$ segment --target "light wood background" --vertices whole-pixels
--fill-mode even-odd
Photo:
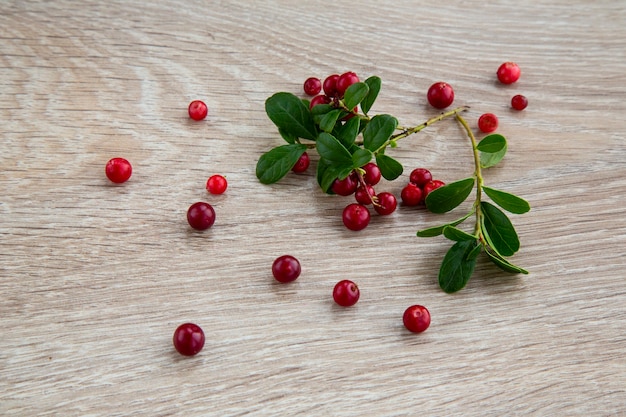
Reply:
[[[626,1],[413,1],[340,3],[327,1],[4,1],[0,5],[0,414],[7,416],[262,416],[626,416],[626,207]],[[466,117],[473,124],[484,111],[497,113],[510,150],[503,164],[485,173],[486,184],[518,194],[532,202],[532,212],[512,218],[523,244],[513,261],[532,272],[527,276],[509,276],[482,259],[466,290],[451,296],[436,285],[438,267],[449,244],[444,238],[418,239],[414,232],[458,215],[439,216],[402,207],[389,218],[376,217],[365,231],[354,233],[344,229],[339,216],[349,199],[323,195],[316,187],[314,174],[290,175],[273,187],[255,180],[256,159],[282,141],[264,111],[264,100],[278,90],[300,94],[303,79],[350,70],[383,78],[383,89],[371,113],[392,113],[405,125],[418,124],[437,113],[424,100],[429,84],[444,79],[456,88],[456,104],[472,106]],[[402,142],[392,153],[406,166],[405,174],[397,181],[379,186],[398,195],[412,168],[426,166],[445,182],[463,178],[473,171],[468,139],[454,122],[448,120]],[[208,336],[204,350],[193,359],[177,355],[170,342],[175,327],[187,320],[201,325]],[[273,259],[287,252],[301,259],[303,275],[290,285],[275,284],[270,271]],[[215,226],[202,234],[190,230],[184,215],[194,201],[209,201],[218,213]],[[420,336],[405,331],[400,316],[410,304],[425,304],[432,313],[432,326]],[[335,282],[345,278],[357,281],[363,294],[358,304],[346,310],[335,306],[330,295]],[[130,181],[117,187],[104,178],[104,164],[113,156],[129,158],[135,170]],[[522,67],[522,79],[512,86],[495,82],[495,69],[509,59]],[[213,173],[226,174],[230,186],[223,196],[209,196],[203,185]],[[185,110],[192,99],[206,100],[210,115],[202,123],[189,120]],[[522,113],[508,109],[511,95],[527,94],[531,105]]]

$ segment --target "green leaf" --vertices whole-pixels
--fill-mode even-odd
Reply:
[[[345,146],[338,141],[335,137],[328,133],[323,132],[317,137],[316,146],[317,150],[320,156],[332,164],[339,166],[348,166],[352,167],[352,156]]]
[[[480,152],[489,153],[495,153],[499,152],[506,147],[507,143],[505,137],[500,134],[490,134],[482,139],[478,144],[477,148]]]
[[[468,178],[447,184],[432,191],[428,194],[425,200],[426,205],[431,212],[438,213],[445,213],[459,206],[468,197],[472,190],[476,179],[473,176]]]
[[[447,238],[454,241],[476,240],[477,237],[462,230],[455,227],[456,226],[447,225],[443,230],[443,235]]]
[[[508,148],[506,147],[499,152],[495,153],[480,153],[480,163],[482,168],[489,168],[499,163],[504,157]]]
[[[494,202],[502,208],[512,213],[517,214],[522,214],[527,212],[531,209],[529,203],[525,200],[513,194],[491,188],[489,187],[483,186],[482,189]]]
[[[440,287],[447,293],[453,293],[458,291],[465,287],[471,276],[474,270],[476,262],[476,257],[471,257],[477,245],[477,240],[465,240],[457,242],[449,249],[444,258],[441,265],[438,278]]]
[[[490,245],[496,252],[502,256],[510,256],[519,250],[520,244],[517,234],[512,224],[504,212],[490,203],[484,201],[480,203],[482,214],[481,228]]]
[[[283,92],[279,92],[268,98],[265,103],[265,107],[267,115],[278,128],[296,137],[315,140],[317,135],[317,131],[310,111],[299,98],[290,93]]]
[[[296,143],[298,138],[296,136],[284,131],[283,129],[279,128],[278,129],[279,133],[283,139],[287,142],[291,144]]]
[[[398,120],[393,116],[385,114],[373,116],[363,131],[363,143],[364,147],[374,152],[378,151],[390,138],[397,126]]]
[[[488,249],[485,251],[490,260],[496,265],[503,270],[507,272],[516,273],[528,274],[528,271],[522,268],[511,263],[498,254]]]
[[[361,167],[371,161],[373,155],[371,151],[361,148],[359,148],[352,154],[353,168],[357,168]]]
[[[381,83],[382,83],[380,78],[376,76],[372,76],[365,80],[365,84],[367,84],[369,88],[368,94],[361,102],[361,108],[363,113],[367,114],[371,108],[375,101],[377,97],[381,87]]]
[[[334,181],[338,176],[336,170],[332,167],[331,163],[321,157],[318,162],[317,167],[316,175],[318,183],[321,189],[327,194]]]
[[[259,159],[256,168],[256,175],[262,184],[269,184],[277,182],[287,174],[291,170],[302,154],[306,151],[307,147],[301,144],[289,144],[276,147],[265,153]]]
[[[351,145],[353,145],[359,133],[360,122],[360,118],[354,117],[350,119],[336,130],[336,137],[345,147],[349,149]]]
[[[382,176],[387,180],[392,181],[399,177],[403,171],[403,166],[396,160],[386,155],[380,153],[376,155],[376,163],[381,171]]]
[[[319,122],[319,126],[322,131],[330,133],[333,129],[342,111],[338,109],[336,109],[327,113],[322,116]]]
[[[355,107],[368,95],[369,89],[368,85],[362,82],[358,82],[349,86],[346,90],[344,94],[343,102],[345,106],[349,109],[353,109]]]
[[[444,229],[449,226],[455,226],[462,223],[474,213],[474,211],[471,211],[464,216],[452,222],[437,226],[436,226],[418,231],[417,234],[418,237],[433,237],[438,236],[442,234]]]
[[[323,115],[335,109],[335,107],[329,104],[319,104],[310,109],[311,114],[315,117],[318,116]]]

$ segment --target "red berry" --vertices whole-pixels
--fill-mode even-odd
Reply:
[[[109,180],[115,183],[123,183],[127,181],[131,176],[132,172],[132,167],[128,160],[121,158],[117,157],[109,160],[105,167],[105,174]]]
[[[492,113],[485,113],[479,117],[478,122],[478,126],[480,130],[484,133],[491,133],[497,130],[498,126],[498,119],[496,115]]]
[[[416,168],[411,172],[410,177],[410,182],[416,185],[421,188],[422,187],[432,180],[432,175],[430,171],[424,168]]]
[[[366,173],[363,174],[363,178],[366,183],[370,185],[377,185],[380,181],[382,176],[380,168],[374,162],[369,162],[362,167]]]
[[[310,109],[319,104],[330,104],[331,102],[331,98],[325,95],[317,95],[311,100],[310,105]]]
[[[333,292],[333,298],[336,303],[341,306],[345,307],[349,307],[354,305],[359,299],[360,295],[360,291],[357,285],[353,282],[349,280],[342,280],[337,283],[334,287]]]
[[[448,84],[444,82],[437,82],[432,85],[428,90],[427,95],[428,102],[434,107],[438,109],[443,109],[451,105],[454,99],[454,92],[452,87]]]
[[[423,198],[426,199],[426,198],[430,192],[445,185],[446,184],[442,181],[438,180],[432,180],[423,187]]]
[[[345,92],[348,87],[355,83],[359,82],[359,78],[356,73],[352,72],[347,72],[340,75],[336,83],[336,89],[338,97],[343,97]]]
[[[412,183],[408,183],[402,190],[400,195],[404,205],[409,206],[417,206],[423,202],[422,195],[422,190],[416,185]]]
[[[299,276],[301,272],[301,266],[299,261],[294,257],[290,255],[282,255],[274,260],[272,267],[272,273],[275,279],[281,283],[285,283],[290,282],[296,280]]]
[[[213,208],[210,204],[203,202],[196,202],[190,206],[187,212],[187,218],[189,225],[193,228],[197,230],[205,230],[209,228],[214,224],[215,220],[215,212]]]
[[[355,198],[357,202],[361,204],[366,205],[372,204],[372,199],[375,195],[375,191],[373,187],[367,184],[364,188],[363,186],[358,187],[355,193]]]
[[[313,77],[309,77],[311,78],[306,79],[303,85],[304,93],[310,96],[314,96],[320,93],[322,88],[321,80],[319,78]]]
[[[516,110],[520,111],[525,109],[527,107],[528,103],[528,99],[523,95],[516,95],[512,97],[511,102],[511,107]]]
[[[296,173],[301,173],[307,170],[310,164],[310,158],[309,156],[305,151],[300,157],[294,166],[293,165],[292,171]]]
[[[381,215],[388,215],[394,212],[397,206],[397,201],[396,197],[392,194],[388,192],[382,192],[377,195],[377,204],[373,206],[376,212]]]
[[[336,97],[338,92],[337,91],[337,82],[339,78],[339,74],[334,74],[329,76],[324,80],[323,85],[323,89],[325,93],[328,97]]]
[[[216,174],[209,177],[206,184],[206,188],[209,193],[218,195],[222,194],[226,191],[227,187],[227,181],[225,177],[221,175]]]
[[[343,196],[348,196],[353,194],[356,190],[358,186],[358,180],[352,174],[341,180],[336,178],[331,188],[334,193]]]
[[[352,203],[345,207],[342,214],[342,219],[345,226],[349,229],[354,231],[358,231],[364,229],[369,224],[370,220],[370,215],[369,211],[367,207],[361,204],[356,203]]]
[[[429,327],[431,319],[430,314],[426,307],[419,305],[413,305],[406,309],[403,315],[403,322],[405,327],[410,331],[416,333],[420,333],[424,331]]]
[[[516,63],[512,62],[506,62],[501,64],[497,71],[497,77],[500,82],[504,84],[511,84],[515,82],[520,78],[521,72],[520,68]]]
[[[204,345],[205,341],[205,336],[203,330],[195,324],[191,323],[184,323],[177,327],[173,336],[173,343],[176,350],[181,354],[185,356],[193,356],[200,352]]]
[[[199,100],[194,100],[189,104],[188,111],[190,118],[197,121],[202,120],[206,117],[208,113],[208,109],[206,105],[203,101]]]

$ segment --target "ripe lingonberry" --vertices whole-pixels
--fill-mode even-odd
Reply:
[[[454,99],[454,92],[452,87],[448,84],[444,82],[437,82],[430,86],[427,93],[427,98],[429,103],[434,107],[438,109],[443,109],[451,105]]]
[[[306,151],[300,157],[294,166],[293,165],[292,171],[296,173],[301,173],[307,170],[310,164],[310,158]]]
[[[423,187],[423,197],[425,200],[429,193],[436,189],[445,185],[446,184],[442,181],[438,180],[432,180]]]
[[[342,214],[342,219],[345,226],[349,229],[354,231],[358,231],[364,229],[369,224],[371,216],[369,211],[367,207],[361,204],[356,203],[352,203],[345,207]]]
[[[105,167],[105,174],[109,180],[115,183],[123,183],[127,181],[131,176],[132,172],[132,167],[128,160],[123,158],[117,157],[109,160]]]
[[[478,126],[480,130],[484,133],[491,133],[497,130],[498,126],[498,119],[496,115],[492,113],[485,113],[479,117],[478,122]]]
[[[205,341],[205,336],[203,330],[198,325],[191,323],[184,323],[177,327],[173,335],[173,343],[175,348],[181,355],[188,356],[196,355],[203,348]]]
[[[331,99],[331,98],[326,95],[316,95],[311,101],[309,106],[311,110],[314,106],[315,106],[319,104],[330,104],[332,100]]]
[[[357,202],[361,204],[366,205],[372,204],[372,199],[375,195],[375,191],[373,187],[369,185],[364,186],[366,187],[360,186],[358,187],[355,193],[355,198]]]
[[[325,94],[329,97],[337,97],[337,82],[339,79],[339,74],[332,74],[332,75],[327,76],[322,85],[322,89],[323,89]]]
[[[296,280],[299,276],[301,272],[301,266],[299,261],[294,257],[290,255],[282,255],[274,260],[272,267],[272,273],[275,279],[281,283],[285,283],[290,282]]]
[[[217,195],[222,194],[226,191],[228,185],[227,180],[224,176],[217,174],[209,177],[206,184],[206,188],[209,193]]]
[[[319,78],[313,77],[309,77],[311,78],[306,79],[303,85],[304,93],[310,96],[314,96],[320,93],[322,88],[321,80]]]
[[[421,188],[425,185],[432,180],[432,176],[431,172],[427,169],[423,168],[415,168],[410,174],[410,182],[416,185]]]
[[[354,305],[359,299],[360,295],[360,291],[357,285],[353,282],[349,280],[341,280],[334,286],[333,293],[333,298],[336,303],[341,306],[345,307],[349,307]]]
[[[514,96],[513,96],[511,100],[511,107],[516,110],[520,111],[525,109],[526,108],[528,104],[528,99],[523,95],[519,94]]]
[[[397,201],[396,197],[392,194],[388,192],[382,192],[377,195],[377,204],[373,206],[376,212],[381,215],[388,215],[394,212],[397,206]]]
[[[196,202],[190,206],[187,212],[187,218],[189,225],[193,228],[197,230],[205,230],[209,228],[214,224],[216,216],[213,207],[209,204],[205,202]]]
[[[341,180],[337,178],[333,183],[331,188],[334,193],[343,196],[348,196],[353,194],[356,190],[358,186],[358,180],[352,174]]]
[[[374,162],[370,162],[361,167],[364,171],[363,178],[366,183],[370,185],[375,185],[379,183],[381,179],[382,175],[380,168]]]
[[[416,206],[421,204],[423,200],[422,197],[422,191],[417,185],[413,183],[409,183],[402,189],[401,194],[401,198],[404,205],[409,206]]]
[[[431,321],[431,317],[429,312],[427,308],[423,306],[419,305],[413,305],[406,309],[403,315],[403,322],[405,327],[410,331],[416,333],[420,333],[426,330],[429,326]]]
[[[348,87],[355,83],[359,82],[359,78],[356,73],[350,71],[340,75],[336,83],[336,89],[338,97],[343,97],[345,92]]]
[[[197,121],[202,120],[207,116],[208,110],[207,106],[203,101],[199,100],[194,100],[189,104],[188,111],[190,118]]]
[[[497,77],[500,82],[504,84],[511,84],[515,82],[520,78],[521,72],[520,68],[516,63],[512,62],[506,62],[501,64],[497,71]]]

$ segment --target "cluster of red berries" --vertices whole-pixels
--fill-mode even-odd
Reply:
[[[403,205],[412,207],[413,206],[423,206],[425,199],[429,193],[436,189],[445,185],[443,181],[437,179],[433,179],[431,172],[425,168],[415,168],[410,174],[408,184],[401,190],[401,197]]]
[[[310,109],[319,104],[327,104],[336,103],[343,98],[346,90],[352,85],[360,81],[358,75],[351,71],[340,74],[333,74],[326,77],[323,82],[319,78],[311,77],[304,81],[303,87],[305,94],[313,97],[310,103]],[[357,112],[356,108],[352,111]]]

